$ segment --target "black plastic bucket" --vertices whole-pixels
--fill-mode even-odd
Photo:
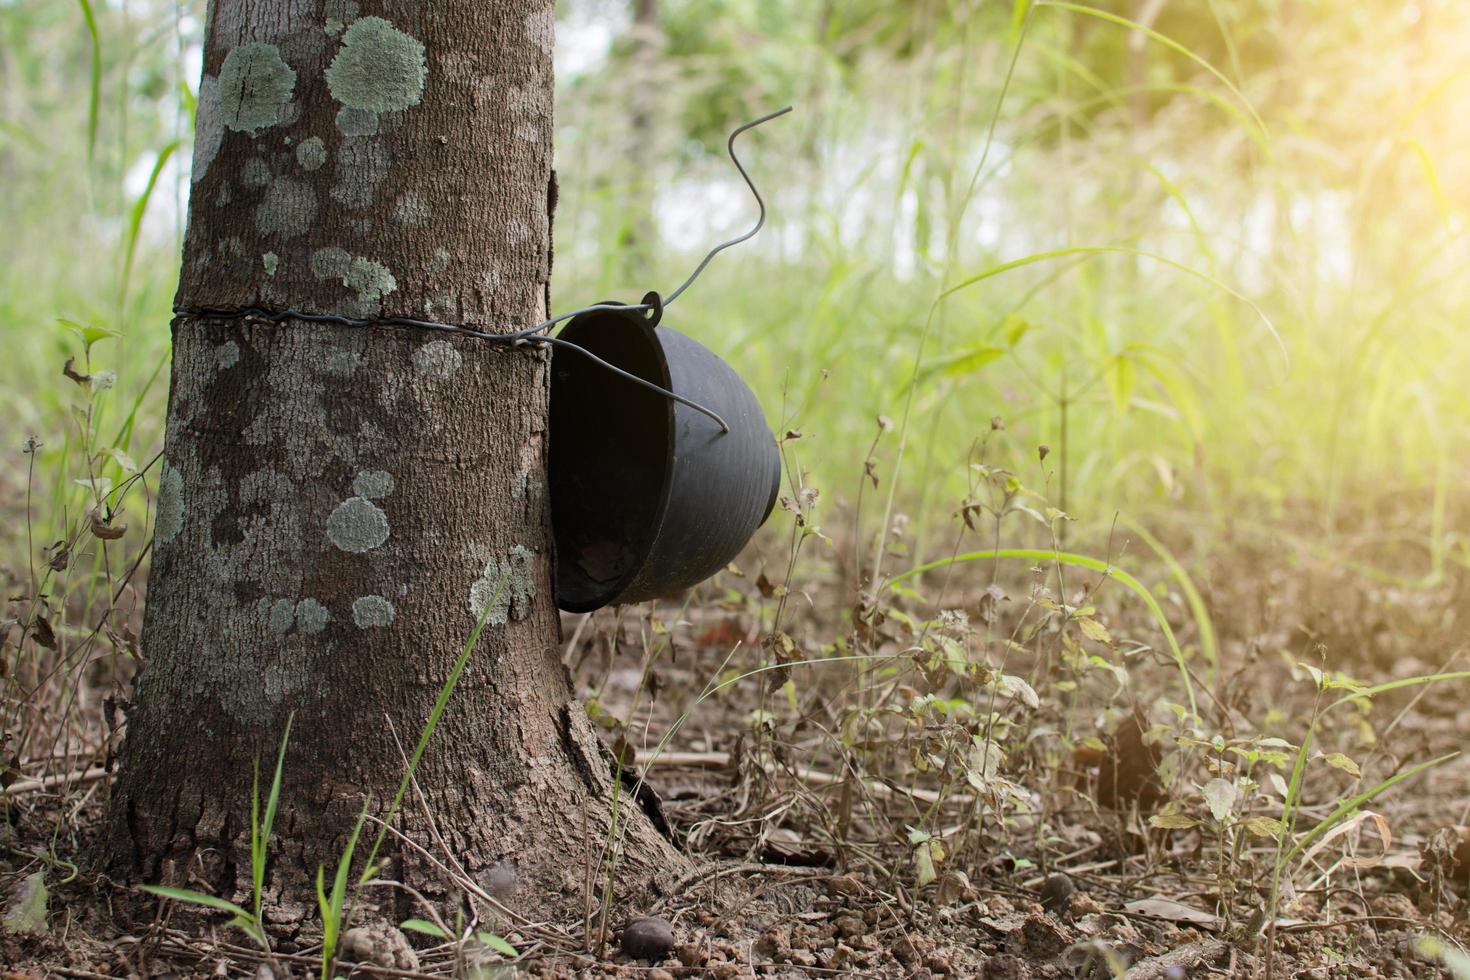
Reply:
[[[756,397],[732,368],[702,345],[635,309],[590,311],[572,319],[557,337],[627,372],[713,411],[730,427],[728,432],[706,414],[614,373],[577,350],[559,344],[553,352],[550,403],[549,483],[557,558],[557,604],[572,613],[647,600],[692,586],[725,567],[740,551],[774,508],[780,481],[780,453]]]

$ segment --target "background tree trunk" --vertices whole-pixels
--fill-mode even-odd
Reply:
[[[515,871],[511,905],[547,911],[582,906],[586,857],[599,855],[611,812],[610,757],[591,730],[560,663],[545,479],[548,355],[540,348],[513,349],[416,329],[189,315],[176,320],[169,410],[143,644],[146,662],[136,691],[104,843],[108,865],[126,877],[179,882],[195,874],[227,896],[248,890],[251,769],[258,757],[267,771],[290,713],[295,715],[272,857],[272,890],[282,902],[308,904],[318,863],[334,864],[366,797],[383,812],[405,769],[392,732],[410,752],[462,645],[502,574],[509,579],[418,774],[441,832],[464,866],[503,890]],[[264,307],[370,318],[394,315],[515,329],[545,317],[549,285],[553,14],[551,0],[326,1],[263,0],[210,4],[179,307]],[[622,865],[628,882],[679,864],[676,853],[636,811]],[[424,862],[395,848],[387,874],[433,894],[447,891]],[[422,817],[410,807],[402,825],[432,849]]]
[[[654,169],[656,132],[654,124],[660,95],[657,59],[663,40],[658,18],[658,0],[632,0],[633,16],[630,32],[632,47],[628,93],[629,109],[624,168],[629,177],[627,216],[617,246],[623,281],[629,283],[647,282],[652,272],[658,243],[654,215],[658,177]]]

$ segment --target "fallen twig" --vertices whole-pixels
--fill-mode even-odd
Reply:
[[[48,790],[60,786],[74,784],[88,784],[108,778],[110,774],[105,768],[96,767],[82,772],[76,772],[53,775],[37,779],[21,780],[12,784],[0,794],[6,797],[14,797],[30,793]]]

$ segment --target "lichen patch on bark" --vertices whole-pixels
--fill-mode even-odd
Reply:
[[[487,624],[503,625],[511,618],[519,620],[524,616],[537,593],[535,574],[536,552],[516,544],[506,555],[489,557],[480,576],[471,584],[468,597],[469,610],[477,618],[484,614]],[[486,605],[490,603],[490,612],[486,615]]]
[[[361,497],[369,499],[381,498],[392,494],[394,487],[394,481],[392,475],[385,471],[375,470],[361,472],[355,479],[353,485],[354,492]]]
[[[201,80],[196,107],[195,134],[191,183],[197,183],[203,179],[221,147],[224,130],[224,120],[220,102],[219,83],[216,77],[205,74]]]
[[[167,461],[164,461],[161,472],[154,530],[154,541],[155,547],[167,545],[173,540],[182,528],[184,515],[183,486],[182,474]]]
[[[462,366],[463,357],[453,345],[446,341],[436,339],[421,346],[413,353],[413,368],[421,375],[440,380],[450,377]]]
[[[218,91],[224,125],[232,131],[241,132],[253,137],[262,129],[276,125],[290,104],[296,81],[296,72],[283,60],[279,47],[261,42],[250,42],[234,48],[226,55],[219,74]]]
[[[270,183],[261,202],[255,210],[255,221],[257,228],[263,236],[282,239],[290,239],[306,233],[311,227],[317,215],[318,203],[314,192],[305,183],[282,177]]]
[[[323,141],[318,137],[313,136],[301,142],[296,148],[295,156],[298,163],[305,171],[314,171],[319,169],[326,163],[327,153]]]
[[[237,364],[240,358],[239,346],[234,340],[224,342],[215,349],[215,361],[219,370],[225,370]]]
[[[314,598],[306,598],[297,603],[295,613],[297,629],[310,636],[321,632],[330,620],[330,614],[324,605]]]
[[[377,113],[402,110],[418,104],[422,96],[427,70],[424,45],[415,38],[397,29],[388,21],[378,17],[367,17],[353,22],[343,36],[343,45],[326,72],[326,79],[333,98],[347,107]]]
[[[390,162],[387,150],[377,142],[363,138],[350,138],[343,141],[338,152],[335,169],[336,182],[330,192],[333,200],[356,209],[371,208],[377,187],[388,175]]]
[[[348,107],[344,107],[336,113],[335,122],[338,129],[344,136],[353,137],[368,137],[378,135],[380,126],[378,113]]]
[[[364,315],[372,315],[377,312],[382,298],[396,289],[396,281],[390,270],[380,263],[361,256],[353,256],[342,248],[331,246],[313,251],[310,262],[313,274],[319,279],[339,279],[341,283],[355,294],[355,302],[349,299],[345,306],[348,312]]]
[[[394,222],[406,228],[418,228],[426,222],[430,215],[430,210],[428,205],[420,195],[410,191],[399,195],[396,199],[390,216]]]
[[[391,626],[395,618],[395,608],[390,601],[380,595],[367,595],[355,600],[352,607],[354,623],[360,628],[378,628]]]
[[[353,553],[362,553],[381,546],[389,537],[390,530],[386,513],[371,501],[363,497],[354,496],[339,504],[328,518],[326,528],[328,539],[341,550]]]
[[[292,600],[283,598],[277,600],[270,606],[269,621],[271,629],[278,633],[286,633],[294,625],[296,604]]]
[[[331,36],[335,36],[339,34],[359,16],[359,4],[353,0],[327,0],[325,7],[325,20],[324,31]]]
[[[269,166],[261,157],[249,157],[241,168],[241,180],[246,186],[255,187],[265,187],[271,182],[272,174]]]

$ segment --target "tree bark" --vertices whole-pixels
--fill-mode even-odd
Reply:
[[[417,773],[439,832],[466,869],[526,912],[582,911],[588,860],[598,860],[612,813],[611,757],[588,724],[560,661],[546,484],[547,352],[379,323],[364,327],[195,313],[176,319],[170,399],[143,641],[144,667],[135,693],[103,845],[108,867],[131,880],[206,882],[224,896],[248,894],[252,765],[260,759],[264,784],[288,717],[294,717],[269,872],[277,902],[310,904],[318,864],[334,867],[363,804],[382,814],[402,778],[408,753],[497,581],[507,582]],[[324,0],[210,3],[179,309],[251,308],[439,320],[506,332],[543,319],[549,302],[553,0]],[[625,795],[620,878],[633,884],[680,863],[678,855]],[[413,851],[392,847],[385,873],[432,895],[451,891]],[[407,834],[434,851],[423,814],[409,805],[399,819]]]

